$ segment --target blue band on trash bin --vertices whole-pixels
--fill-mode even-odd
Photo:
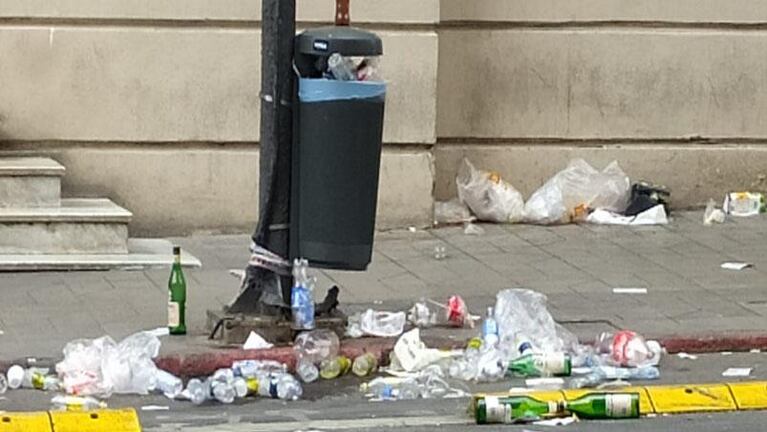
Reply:
[[[386,85],[384,82],[372,81],[344,81],[325,79],[319,79],[299,78],[299,100],[302,102],[318,102],[338,100],[366,99],[371,98],[384,98],[386,91]]]

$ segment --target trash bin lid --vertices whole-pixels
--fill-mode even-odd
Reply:
[[[352,27],[338,26],[328,26],[307,30],[299,34],[296,38],[296,49],[297,53],[322,57],[329,56],[333,53],[338,53],[344,56],[377,56],[383,54],[382,42],[379,36],[373,33]]]

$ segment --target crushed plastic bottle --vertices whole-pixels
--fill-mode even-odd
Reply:
[[[315,279],[308,276],[308,261],[305,259],[294,259],[293,269],[294,285],[291,291],[291,307],[293,322],[293,328],[299,330],[310,330],[315,328],[313,289],[315,283]]]
[[[399,336],[403,332],[406,320],[406,316],[404,312],[395,312],[377,311],[369,309],[360,315],[360,327],[363,333],[374,336],[381,337],[394,337]]]
[[[446,303],[440,303],[431,299],[422,299],[414,304],[408,312],[407,319],[410,323],[418,327],[446,326],[474,328],[475,322],[478,317],[469,314],[468,309],[463,299],[458,294],[450,297]]]
[[[598,366],[593,369],[591,373],[580,377],[575,378],[570,381],[570,387],[575,388],[596,387],[605,381],[610,380],[654,380],[659,378],[660,372],[658,368],[654,366],[647,366],[636,368],[624,368],[608,366]]]
[[[377,369],[378,363],[376,358],[372,353],[366,353],[361,355],[354,359],[352,366],[352,372],[356,375],[360,377],[371,375]]]
[[[232,366],[232,370],[235,376],[248,378],[249,377],[255,377],[260,372],[267,372],[282,373],[287,372],[287,365],[276,361],[268,360],[242,360],[233,362]]]
[[[615,334],[606,332],[599,335],[597,339],[596,346],[600,355],[610,364],[618,366],[638,367],[650,365],[657,365],[660,360],[661,353],[661,349],[657,342],[649,343],[640,335],[631,331],[624,330],[614,333]]]
[[[375,399],[390,400],[410,400],[417,399],[421,393],[418,385],[414,379],[410,378],[406,379],[398,378],[379,377],[367,383],[363,383],[360,387],[360,391],[364,394],[368,395]]]
[[[296,368],[296,372],[303,382],[310,383],[316,381],[319,377],[319,370],[316,365],[303,359],[298,361]]]
[[[156,375],[150,390],[155,390],[164,394],[167,398],[172,399],[178,398],[183,390],[183,383],[181,379],[161,369],[157,369]]]
[[[55,395],[51,401],[55,409],[59,410],[76,411],[83,411],[107,408],[107,404],[104,402],[89,396]]]

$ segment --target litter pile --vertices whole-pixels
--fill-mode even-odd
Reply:
[[[526,202],[517,190],[497,173],[478,170],[465,158],[459,169],[456,181],[458,198],[447,202],[438,202],[435,206],[435,222],[440,223],[466,223],[468,227],[473,220],[504,223],[526,223],[547,225],[580,222],[617,225],[651,225],[668,223],[666,201],[670,195],[665,188],[642,182],[632,184],[617,162],[613,161],[602,171],[597,170],[582,159],[574,159],[564,170],[560,171],[534,192]]]

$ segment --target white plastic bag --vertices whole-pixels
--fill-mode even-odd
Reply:
[[[630,197],[630,181],[615,160],[609,164],[601,173],[582,159],[573,159],[568,166],[550,179],[530,197],[524,208],[524,217],[527,222],[542,224],[566,223],[585,219],[589,209],[599,208],[618,213],[625,211]]]
[[[449,201],[439,201],[435,202],[434,213],[434,219],[435,223],[441,223],[446,224],[470,222],[475,219],[466,205],[458,199],[454,199]]]
[[[496,173],[477,170],[468,160],[464,158],[456,179],[457,190],[459,200],[468,206],[479,220],[495,222],[518,222],[522,220],[524,207],[524,201],[522,195],[511,185],[501,179],[500,175]]]
[[[369,309],[360,315],[360,328],[363,333],[373,336],[382,337],[392,337],[399,336],[403,332],[406,320],[405,312],[396,312],[376,311]]]

